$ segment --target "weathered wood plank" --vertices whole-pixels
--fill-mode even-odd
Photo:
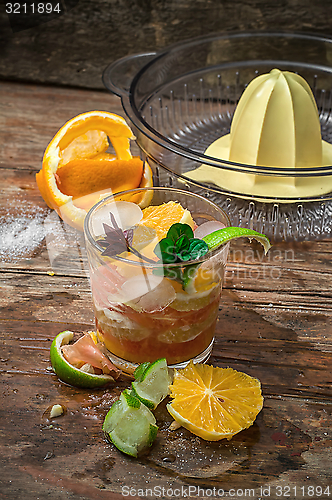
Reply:
[[[160,430],[156,443],[148,456],[137,460],[121,455],[103,440],[101,429],[103,418],[111,404],[129,382],[123,381],[106,391],[96,391],[80,390],[63,385],[50,373],[46,345],[50,343],[49,333],[40,323],[34,338],[26,339],[15,321],[12,330],[6,333],[2,363],[5,368],[1,374],[3,390],[2,423],[6,432],[6,440],[1,447],[4,474],[2,478],[6,485],[6,491],[43,493],[45,483],[49,485],[51,498],[64,498],[59,490],[61,486],[75,498],[107,498],[97,493],[115,492],[120,493],[123,486],[138,488],[199,486],[203,487],[234,488],[248,487],[257,489],[266,483],[279,484],[281,480],[299,485],[304,478],[303,467],[311,485],[328,484],[328,477],[320,477],[321,466],[315,460],[316,453],[326,461],[329,454],[331,445],[327,432],[331,423],[331,407],[320,393],[321,404],[311,400],[311,396],[303,390],[304,400],[296,393],[291,395],[267,392],[264,408],[253,427],[235,437],[231,442],[208,443],[195,437],[183,429],[175,432],[167,431],[171,419],[162,404],[157,410],[156,415]],[[45,413],[51,404],[63,404],[66,408],[66,414],[52,422],[47,421]],[[275,372],[268,374],[271,368],[264,370],[264,376],[272,377],[278,371],[275,365]],[[313,374],[320,373],[317,362]],[[252,365],[251,371],[257,374],[257,366]],[[312,471],[308,466],[311,462],[316,463]],[[26,345],[34,341],[36,349]],[[24,356],[26,367],[19,362]],[[40,485],[31,484],[31,477]],[[283,366],[278,374],[281,380]],[[9,482],[13,481],[11,491]]]
[[[159,2],[136,2],[129,0],[118,2],[114,0],[81,0],[74,2],[75,7],[50,21],[25,30],[19,31],[14,30],[19,23],[12,15],[13,27],[9,23],[9,19],[4,10],[0,13],[1,37],[3,55],[0,61],[0,77],[24,81],[47,82],[53,84],[64,84],[95,88],[102,88],[101,74],[108,64],[126,55],[158,50],[176,42],[193,37],[222,31],[228,32],[252,30],[289,31],[311,31],[327,35],[332,35],[330,20],[332,16],[332,5],[324,0],[318,0],[314,3],[309,0],[296,0],[292,2],[275,1],[272,8],[270,2],[251,0],[233,2],[229,0],[220,2],[204,2],[198,0],[174,2],[170,0]],[[62,10],[72,2],[60,2]]]
[[[109,407],[129,381],[123,380],[107,391],[81,390],[62,385],[49,370],[48,350],[55,326],[51,321],[35,321],[29,326],[31,320],[17,321],[16,314],[25,315],[24,307],[20,312],[18,305],[13,320],[2,332],[1,378],[3,388],[2,423],[6,431],[6,444],[2,444],[2,460],[6,460],[3,479],[8,482],[15,477],[14,491],[34,491],[42,493],[44,480],[50,485],[52,498],[59,498],[58,487],[63,484],[65,490],[83,498],[97,498],[98,489],[120,493],[123,486],[139,488],[162,486],[184,487],[188,486],[240,488],[244,486],[256,489],[267,483],[276,484],[279,476],[298,485],[303,477],[301,471],[304,466],[311,485],[322,485],[329,481],[316,475],[322,468],[317,464],[311,472],[307,470],[308,463],[302,458],[307,455],[314,461],[316,448],[321,453],[325,444],[323,458],[328,457],[331,444],[326,432],[331,424],[330,388],[328,359],[326,355],[293,340],[286,342],[275,340],[233,343],[217,341],[223,356],[214,356],[213,361],[222,366],[229,364],[261,378],[266,399],[264,408],[253,427],[235,437],[231,442],[208,443],[203,441],[184,430],[173,432],[167,431],[171,419],[162,404],[156,411],[157,421],[161,428],[156,443],[148,456],[135,460],[121,455],[103,440],[101,429],[102,421]],[[48,407],[57,403],[66,406],[66,414],[52,422],[47,421],[45,413]],[[31,476],[41,484],[35,491],[30,481]],[[91,485],[84,491],[79,489],[79,485]],[[252,333],[258,325],[251,321]],[[56,481],[48,479],[53,472]]]
[[[215,362],[222,365],[230,363],[240,370],[249,372],[260,379],[268,394],[314,396],[316,391],[319,398],[327,399],[332,397],[329,378],[330,374],[329,368],[332,357],[332,343],[327,339],[325,349],[318,349],[314,338],[299,339],[296,330],[300,330],[303,319],[301,314],[292,317],[293,325],[287,327],[275,324],[243,304],[237,307],[227,294],[221,301],[219,319],[216,330],[216,342],[213,353]],[[25,365],[25,361],[32,362],[32,356],[42,348],[42,352],[50,346],[50,333],[52,338],[61,331],[67,328],[77,331],[94,328],[91,296],[87,279],[50,276],[41,275],[5,273],[3,276],[4,292],[0,302],[0,317],[2,321],[2,340],[4,348],[14,349],[16,335],[23,353],[26,349],[31,351],[29,358],[17,351],[14,359],[21,358],[19,371]],[[269,310],[270,314],[274,314],[273,305]],[[318,325],[315,317],[312,326]],[[256,293],[258,301],[262,293]],[[31,365],[39,366],[37,361]],[[24,371],[30,373],[25,366]]]
[[[10,119],[8,130],[1,128],[9,147],[1,150],[0,184],[2,191],[0,202],[1,228],[20,220],[26,229],[32,221],[30,236],[40,234],[19,256],[14,251],[1,263],[0,324],[0,380],[2,392],[0,443],[1,498],[94,499],[120,499],[127,488],[134,487],[132,498],[150,497],[145,488],[192,488],[190,497],[203,498],[208,489],[252,489],[255,499],[264,496],[259,488],[264,487],[272,500],[277,500],[280,487],[296,488],[304,500],[314,498],[307,486],[330,486],[332,445],[329,433],[332,425],[331,385],[332,331],[331,259],[332,241],[276,244],[264,259],[260,245],[238,240],[232,245],[216,330],[216,338],[211,363],[234,368],[260,378],[265,398],[264,407],[253,426],[234,437],[231,441],[205,442],[182,429],[172,432],[168,430],[171,419],[163,402],[155,413],[160,430],[156,442],[148,455],[135,460],[123,455],[104,440],[101,429],[103,419],[111,404],[130,383],[125,377],[105,390],[94,391],[73,388],[60,383],[50,368],[49,349],[53,336],[66,329],[80,331],[94,329],[91,294],[86,271],[86,261],[79,235],[56,220],[39,195],[34,178],[42,152],[49,139],[68,117],[86,110],[85,100],[94,104],[103,102],[104,93],[81,91],[78,101],[74,90],[43,88],[22,85],[12,89],[12,105],[4,114]],[[26,126],[40,124],[44,108],[50,110],[56,110],[44,128],[38,125],[41,136],[30,146]],[[47,409],[56,402],[66,406],[66,414],[50,423],[46,417]],[[15,143],[23,145],[20,151],[15,150]],[[204,488],[204,495],[197,492],[198,487]]]
[[[58,88],[0,82],[0,89],[1,95],[0,108],[3,125],[0,131],[0,167],[38,171],[41,167],[43,153],[51,139],[62,125],[73,117],[81,113],[94,110],[101,110],[113,112],[120,115],[124,115],[120,99],[105,91],[88,91],[81,89]]]

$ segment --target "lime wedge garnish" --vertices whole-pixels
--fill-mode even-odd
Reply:
[[[96,374],[88,373],[73,366],[65,359],[61,351],[61,346],[68,344],[72,340],[74,335],[73,332],[67,330],[57,335],[53,341],[50,350],[50,357],[52,366],[56,374],[60,380],[68,384],[76,387],[91,388],[95,388],[102,387],[114,381],[112,376],[105,374],[100,375]]]
[[[151,446],[156,436],[158,429],[155,418],[151,411],[143,404],[131,393],[127,389],[121,393],[119,400],[114,403],[105,418],[103,425],[103,430],[107,438],[123,453],[136,457],[142,451]]]
[[[144,363],[135,370],[134,375],[136,380],[132,384],[132,392],[144,405],[153,410],[169,393],[169,386],[171,382],[171,377],[167,365],[166,358],[156,360],[152,363]]]
[[[245,237],[249,238],[250,240],[255,239],[263,245],[265,254],[266,254],[271,246],[270,242],[265,235],[250,229],[237,227],[228,227],[219,229],[207,235],[202,238],[211,250],[236,238]],[[195,293],[195,288],[194,284],[199,268],[197,265],[191,265],[184,270],[183,277],[183,286],[184,290],[190,293]],[[209,280],[206,281],[207,286],[206,290],[208,291]],[[197,267],[197,271],[195,273],[195,267]],[[204,282],[200,284],[204,286]]]
[[[220,245],[225,243],[231,240],[242,237],[248,237],[250,240],[255,239],[263,245],[265,254],[266,254],[271,246],[270,242],[265,235],[250,229],[237,227],[226,227],[213,232],[207,235],[202,238],[207,244],[210,250],[214,249]]]

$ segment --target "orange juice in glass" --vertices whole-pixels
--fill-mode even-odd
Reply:
[[[207,233],[229,225],[229,219],[223,210],[203,197],[189,192],[171,188],[155,187],[128,191],[111,196],[101,201],[91,209],[86,218],[84,227],[97,332],[100,339],[104,342],[113,363],[124,371],[131,373],[140,363],[165,357],[169,366],[178,367],[184,366],[192,359],[198,363],[207,360],[211,353],[228,250],[228,243],[193,259],[187,250],[180,250],[180,261],[170,253],[166,254],[161,251],[170,227],[179,222],[175,229],[183,227],[194,235],[189,240],[191,249],[193,240],[198,241],[208,226]],[[145,203],[143,211],[138,207],[138,202]],[[183,243],[185,237],[180,236],[176,243]],[[177,213],[180,206],[183,213]]]

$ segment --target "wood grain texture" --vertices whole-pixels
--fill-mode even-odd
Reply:
[[[0,498],[19,499],[23,498],[78,499],[121,499],[125,488],[133,488],[131,498],[158,498],[158,492],[165,488],[163,498],[171,498],[167,490],[183,489],[191,498],[202,498],[211,490],[253,490],[252,498],[262,498],[261,487],[271,500],[277,500],[279,492],[288,487],[306,500],[314,498],[307,486],[331,488],[332,427],[332,383],[331,372],[332,350],[332,241],[275,244],[264,259],[260,245],[238,239],[231,248],[216,331],[216,339],[211,360],[214,365],[229,366],[261,379],[265,400],[264,407],[253,426],[237,435],[231,441],[205,442],[183,429],[169,431],[171,420],[164,403],[157,408],[158,437],[150,453],[137,460],[123,455],[104,439],[101,429],[103,420],[109,408],[130,381],[124,377],[108,389],[94,391],[73,388],[60,383],[50,367],[49,350],[54,335],[64,330],[83,331],[93,328],[92,304],[84,250],[80,234],[66,226],[47,208],[39,193],[34,180],[47,142],[67,119],[80,112],[107,104],[109,110],[122,114],[119,100],[102,92],[5,83],[0,86],[3,123],[0,130],[2,147],[0,158],[0,219],[3,235],[12,236],[15,222],[21,221],[24,227],[34,222],[34,231],[42,236],[35,244],[18,250],[14,248],[14,240],[1,239],[0,346],[0,377],[2,400],[0,411],[0,463],[1,473]],[[48,420],[48,408],[54,404],[63,404],[67,410],[64,415],[52,421]],[[198,486],[205,492],[198,495]]]
[[[194,37],[222,31],[227,32],[255,30],[285,31],[309,31],[332,36],[331,22],[332,4],[323,0],[294,0],[290,1],[278,0],[272,2],[252,0],[244,0],[235,2],[231,0],[206,1],[198,0],[187,1],[115,0],[79,0],[74,7],[59,17],[45,23],[17,31],[10,24],[9,18],[3,10],[0,14],[1,40],[0,78],[6,79],[96,88],[102,88],[101,74],[108,64],[126,55],[159,50],[171,44]],[[62,5],[70,4],[67,0]]]
[[[93,92],[80,89],[58,88],[45,86],[21,85],[12,83],[0,82],[1,99],[0,104],[1,119],[0,146],[0,167],[38,171],[41,167],[42,157],[48,143],[63,124],[73,117],[83,112],[95,110],[109,111],[123,115],[120,99],[104,91],[97,91]],[[15,171],[11,175],[15,176]]]

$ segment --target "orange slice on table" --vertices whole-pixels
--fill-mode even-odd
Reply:
[[[82,230],[84,219],[88,210],[97,202],[105,196],[118,192],[139,187],[152,187],[152,173],[150,167],[137,157],[132,157],[130,150],[130,140],[134,139],[132,132],[124,119],[118,115],[102,111],[92,111],[77,116],[67,122],[57,133],[48,145],[43,158],[42,169],[36,175],[37,184],[42,195],[48,206],[56,211],[63,220],[72,226]],[[151,197],[147,194],[135,200],[142,208],[148,204]],[[109,146],[108,137],[115,151],[115,155],[106,152]]]
[[[242,372],[237,371],[231,368],[223,368],[200,364],[195,364],[191,361],[185,369],[175,370],[173,383],[170,387],[172,402],[166,406],[168,411],[179,424],[198,436],[206,440],[213,440],[230,439],[236,434],[252,425],[263,406],[263,400],[260,381]]]

